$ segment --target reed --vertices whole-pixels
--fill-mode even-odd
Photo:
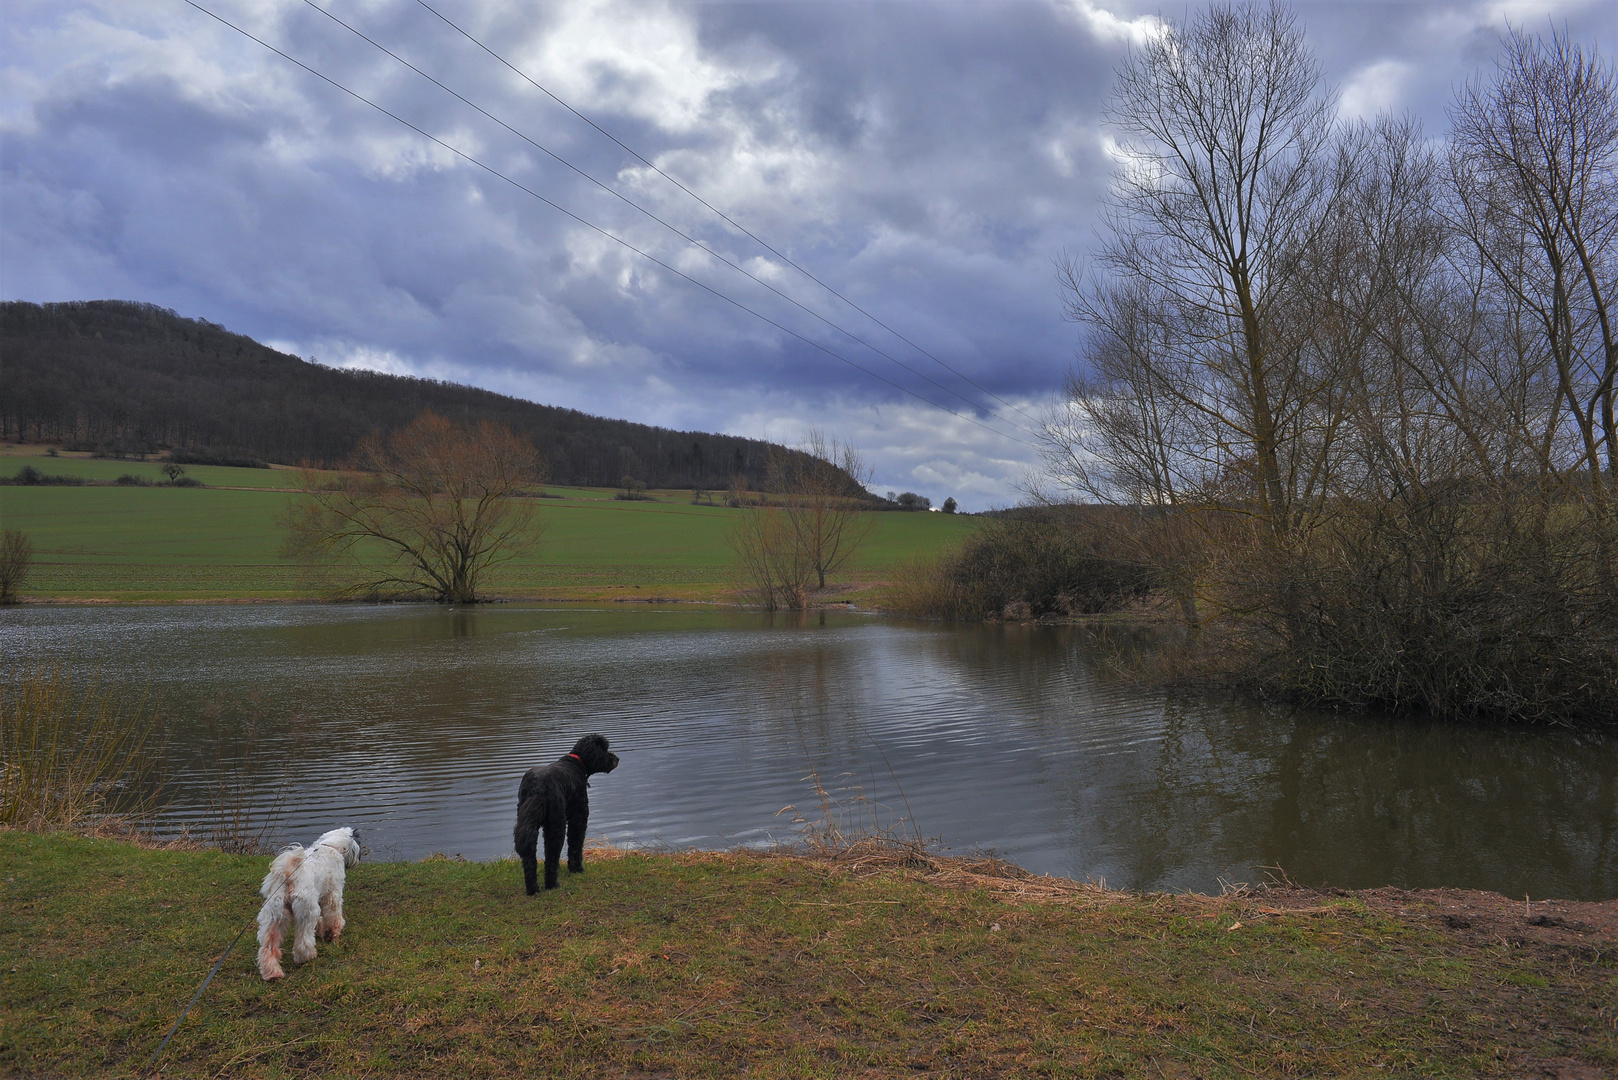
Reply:
[[[94,684],[78,692],[60,665],[24,664],[0,680],[0,826],[35,831],[70,830],[129,831],[149,819],[156,807],[156,758],[149,748],[156,725],[145,698]]]

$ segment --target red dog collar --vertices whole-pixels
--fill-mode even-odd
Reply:
[[[566,756],[580,762],[582,765],[582,759],[575,753],[570,753],[566,755]]]

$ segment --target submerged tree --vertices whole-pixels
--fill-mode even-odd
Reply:
[[[856,450],[813,429],[797,453],[776,455],[769,468],[769,484],[778,495],[778,503],[747,509],[731,531],[730,544],[737,555],[745,588],[767,609],[805,607],[811,587],[825,589],[828,576],[845,566],[869,536],[873,524],[866,512],[866,466]]]
[[[783,513],[790,539],[814,574],[818,587],[824,590],[828,575],[842,568],[869,536],[873,522],[866,512],[864,483],[869,481],[869,472],[857,449],[813,429],[795,455],[777,455],[770,468],[770,484],[783,495]]]
[[[376,433],[363,440],[346,470],[333,479],[327,474],[305,469],[300,478],[301,498],[287,517],[289,553],[337,569],[342,594],[426,595],[440,602],[475,603],[487,570],[531,548],[543,530],[534,520],[533,504],[520,497],[526,487],[543,479],[543,464],[529,441],[488,420],[466,430],[431,412],[424,412],[408,425],[384,437]]]

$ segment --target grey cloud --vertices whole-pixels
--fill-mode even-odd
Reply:
[[[600,413],[669,424],[792,438],[811,423],[866,442],[883,482],[977,505],[1009,501],[1033,451],[924,406],[654,267],[179,4],[129,5],[24,5],[0,22],[6,60],[0,295],[39,300],[113,296],[154,301],[311,354],[459,378]],[[567,91],[598,121],[901,332],[1002,397],[1031,402],[1060,388],[1078,332],[1061,320],[1050,259],[1089,246],[1110,165],[1099,140],[1099,107],[1122,47],[1061,4],[528,4],[442,0],[445,13]],[[717,264],[295,0],[204,0],[268,40],[548,197],[881,375],[965,413],[962,403],[845,339]],[[773,259],[408,1],[321,3],[519,129],[737,260]],[[1302,11],[1330,79],[1340,84],[1385,58],[1407,65],[1398,103],[1440,131],[1450,87],[1492,56],[1493,31],[1481,4],[1305,4]],[[986,408],[1005,409],[780,266],[778,287]],[[1598,3],[1542,9],[1610,48]],[[685,59],[666,70],[646,39]],[[1153,10],[1121,3],[1122,19]]]

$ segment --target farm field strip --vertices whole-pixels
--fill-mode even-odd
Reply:
[[[32,599],[203,599],[319,597],[323,593],[305,571],[282,553],[282,517],[297,495],[272,483],[286,483],[287,471],[197,466],[186,470],[207,488],[142,487],[0,486],[0,527],[27,531],[35,547],[34,567],[22,593]],[[716,599],[729,581],[734,558],[726,536],[739,511],[722,506],[692,505],[690,491],[656,493],[657,501],[615,500],[611,489],[549,488],[558,498],[537,501],[537,517],[544,529],[539,545],[495,570],[491,596],[547,596],[555,589],[685,588],[678,598]],[[971,518],[938,514],[887,512],[874,514],[871,539],[839,577],[868,586],[898,562],[960,542],[977,523]],[[19,456],[0,454],[0,474],[12,475],[26,463],[45,473],[109,480],[128,471],[160,482],[159,463]]]

